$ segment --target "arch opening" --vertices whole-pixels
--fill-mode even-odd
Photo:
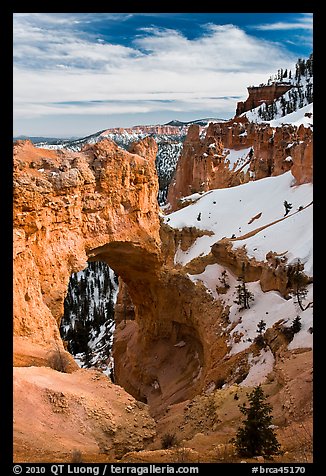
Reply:
[[[159,260],[159,256],[141,247],[138,243],[115,241],[88,251],[89,264],[85,270],[72,276],[69,288],[73,284],[94,298],[94,293],[90,292],[96,267],[109,270],[109,281],[113,279],[114,303],[109,303],[111,314],[103,314],[100,329],[94,329],[94,318],[82,316],[93,333],[92,339],[88,335],[86,344],[89,349],[80,349],[77,335],[73,335],[78,329],[74,312],[66,312],[67,299],[73,302],[73,310],[76,305],[75,293],[68,289],[65,305],[65,314],[61,322],[61,333],[63,340],[70,340],[68,349],[83,368],[96,367],[103,371],[116,383],[121,386],[138,400],[149,404],[152,416],[158,415],[169,405],[193,397],[200,389],[204,366],[204,351],[201,337],[192,319],[191,300],[194,285],[191,281],[180,275],[167,271]],[[79,308],[83,314],[92,313],[92,305],[82,305],[79,301]],[[104,335],[104,328],[108,330],[108,335]],[[81,340],[86,332],[82,329]],[[75,336],[76,342],[71,342]],[[108,296],[104,297],[108,303]]]
[[[81,368],[96,367],[112,379],[114,374],[114,362],[112,354],[113,335],[115,327],[114,313],[119,289],[118,277],[110,267],[103,261],[90,261],[85,269],[71,275],[66,296],[64,302],[64,313],[60,325],[60,335],[67,349]]]

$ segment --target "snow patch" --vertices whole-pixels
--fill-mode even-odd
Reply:
[[[250,366],[250,370],[247,376],[239,385],[242,386],[256,386],[260,384],[265,380],[267,376],[273,369],[274,362],[275,360],[273,354],[270,349],[263,349],[259,355],[255,357],[250,353],[248,357],[248,362]]]
[[[229,163],[229,170],[234,171],[236,171],[244,165],[248,159],[248,155],[251,149],[251,147],[247,148],[239,149],[238,150],[225,148],[224,150],[224,154],[227,154],[226,159]]]
[[[229,355],[233,355],[248,348],[258,335],[257,330],[257,323],[262,320],[266,323],[266,330],[271,327],[277,322],[282,321],[283,325],[290,326],[295,318],[299,315],[302,323],[302,329],[290,343],[289,348],[292,349],[299,347],[313,348],[312,335],[307,331],[312,325],[312,308],[310,307],[302,312],[298,307],[293,298],[286,300],[276,291],[263,292],[259,282],[246,283],[247,289],[253,294],[254,300],[250,305],[249,309],[239,310],[238,306],[231,302],[230,297],[231,289],[225,304],[231,304],[229,319],[231,324],[229,326],[236,324],[230,333],[229,345],[230,347]],[[304,303],[305,305],[313,300],[313,285],[307,287],[308,293]]]
[[[313,102],[289,114],[279,118],[267,122],[272,126],[270,127],[279,127],[285,124],[290,124],[294,125],[298,127],[301,125],[308,127],[313,125]]]
[[[198,238],[188,250],[184,251],[178,248],[175,257],[175,263],[184,265],[199,256],[207,255],[210,251],[212,245],[224,237],[238,239],[232,242],[235,248],[245,246],[249,256],[254,257],[258,260],[264,260],[268,251],[283,252],[287,251],[286,257],[291,262],[300,258],[305,266],[305,272],[311,275],[312,271],[312,206],[307,207],[313,200],[313,184],[305,184],[294,187],[294,178],[290,170],[282,175],[249,182],[232,188],[211,190],[202,194],[194,194],[184,198],[184,202],[190,200],[191,204],[164,217],[164,221],[174,228],[180,229],[187,227],[194,226],[199,229],[212,232],[211,236],[206,235]],[[284,218],[284,200],[292,204],[292,212]],[[241,239],[241,237],[265,226],[267,227],[250,238]],[[261,216],[256,220],[250,220],[261,212]]]

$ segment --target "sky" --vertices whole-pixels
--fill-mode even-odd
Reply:
[[[13,37],[14,135],[57,137],[80,137],[113,127],[129,127],[142,124],[162,124],[174,119],[189,121],[201,118],[230,118],[234,116],[237,102],[247,97],[247,87],[265,82],[281,68],[293,69],[298,58],[307,58],[312,51],[313,13],[14,13],[13,18]]]

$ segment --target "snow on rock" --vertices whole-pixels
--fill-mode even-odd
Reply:
[[[207,288],[207,292],[215,299],[220,299],[224,306],[229,306],[229,323],[225,330],[229,332],[229,355],[234,355],[250,347],[257,335],[257,325],[262,319],[266,324],[266,330],[270,328],[276,323],[282,321],[283,326],[290,326],[295,318],[299,315],[302,323],[302,327],[299,333],[295,334],[294,338],[289,345],[289,349],[294,349],[300,347],[305,347],[312,348],[313,344],[312,335],[310,331],[313,325],[313,313],[311,305],[303,313],[293,299],[284,299],[281,294],[275,291],[263,292],[259,282],[252,282],[246,283],[246,287],[253,295],[254,299],[250,304],[250,309],[239,309],[239,306],[234,302],[237,298],[236,287],[239,283],[236,276],[219,264],[207,265],[203,273],[192,275],[188,273],[188,277],[195,283],[200,282]],[[227,272],[225,278],[229,287],[226,293],[222,294],[218,294],[218,287],[222,286],[221,279],[223,270]],[[307,297],[303,304],[306,305],[313,300],[313,286],[309,284]]]
[[[267,122],[272,126],[270,127],[278,127],[284,124],[290,124],[294,125],[298,127],[302,124],[306,127],[313,125],[313,102],[289,114],[284,116]]]
[[[225,148],[224,150],[224,154],[227,154],[226,158],[229,163],[229,169],[232,171],[236,171],[240,169],[248,160],[248,155],[250,151],[251,147],[247,148],[239,149],[238,150]],[[249,166],[249,162],[247,166],[242,170],[246,173],[246,170]],[[245,133],[241,134],[240,135],[240,136],[244,134]]]
[[[313,285],[308,286],[308,293],[306,299],[303,304],[306,309],[297,313],[300,317],[301,326],[301,330],[295,334],[293,340],[289,343],[288,348],[291,350],[298,348],[313,348],[313,307],[311,306],[307,307],[308,303],[313,303]],[[285,325],[289,325],[292,323],[288,321]]]
[[[248,257],[253,257],[259,261],[263,261],[266,255],[269,251],[273,251],[277,253],[283,253],[288,259],[287,264],[297,262],[299,258],[304,265],[305,274],[313,276],[313,252],[312,248],[313,238],[313,230],[312,226],[313,214],[313,207],[309,206],[301,211],[289,216],[284,220],[264,229],[253,236],[246,239],[233,242],[233,247],[238,248],[245,245]]]
[[[180,229],[191,226],[212,232],[211,236],[205,235],[199,238],[184,252],[179,245],[175,254],[175,264],[185,265],[194,259],[208,254],[212,245],[223,237],[237,237],[232,242],[234,248],[245,246],[248,256],[264,262],[267,252],[273,251],[287,257],[289,265],[299,259],[304,264],[306,274],[313,275],[312,231],[312,210],[313,188],[312,184],[294,185],[294,179],[290,171],[279,176],[266,178],[227,189],[212,190],[203,194],[197,193],[185,198],[189,205],[164,217],[165,222],[171,226]],[[195,283],[201,282],[213,298],[221,300],[224,306],[229,306],[229,321],[224,330],[228,336],[229,355],[236,354],[250,347],[257,335],[257,325],[262,319],[266,324],[266,330],[281,320],[283,325],[290,326],[295,318],[299,315],[302,323],[302,328],[289,345],[289,350],[301,347],[312,347],[312,306],[302,312],[293,298],[284,299],[280,293],[275,291],[263,292],[259,281],[246,283],[246,288],[255,296],[248,309],[242,309],[234,302],[237,298],[236,287],[239,283],[236,276],[217,263],[208,265],[202,273],[187,276]],[[267,374],[271,359],[263,358],[255,363],[255,368],[260,368],[262,379]],[[222,295],[218,288],[222,286],[221,277],[223,271],[226,271],[229,288]],[[312,286],[310,284],[304,306],[312,301]],[[284,200],[293,205],[291,210],[285,217]],[[251,380],[250,374],[246,384]]]
[[[258,356],[254,357],[253,354],[249,354],[248,358],[248,362],[250,365],[250,370],[247,376],[239,385],[242,386],[256,386],[262,383],[270,372],[273,370],[274,361],[274,357],[270,349],[263,349]]]
[[[302,313],[298,307],[293,298],[287,300],[282,297],[281,294],[275,291],[263,292],[259,282],[246,283],[247,289],[254,295],[254,301],[250,304],[250,308],[239,310],[239,306],[234,304],[235,294],[231,287],[224,304],[231,304],[229,318],[230,323],[228,327],[229,329],[236,323],[230,334],[229,344],[230,349],[229,356],[247,349],[258,335],[257,330],[257,325],[262,319],[266,324],[266,330],[279,321],[283,321],[284,325],[290,326],[298,314],[303,322],[306,322],[305,327],[311,327],[312,311],[311,307]],[[306,333],[304,337],[305,341],[304,347],[312,347],[312,334]],[[306,303],[312,300],[312,285],[310,285],[307,297]],[[294,342],[293,346],[297,345]]]
[[[189,249],[185,251],[181,250],[179,245],[175,255],[174,262],[175,264],[179,264],[184,265],[190,262],[197,257],[206,255],[210,252],[210,248],[216,241],[215,235],[211,236],[205,236],[198,238],[195,242]]]
[[[308,275],[312,270],[312,207],[304,208],[311,204],[313,197],[313,184],[305,184],[294,187],[294,178],[290,171],[275,177],[269,177],[256,181],[252,181],[232,188],[211,190],[201,195],[195,194],[185,198],[185,201],[191,201],[190,205],[168,215],[164,216],[164,221],[174,228],[181,229],[185,227],[194,226],[201,230],[211,231],[213,235],[199,237],[188,250],[184,251],[178,248],[175,257],[175,262],[184,265],[196,257],[209,254],[211,245],[224,237],[239,239],[233,242],[234,247],[247,246],[248,254],[259,260],[264,260],[266,255],[269,251],[286,252],[289,261],[300,258],[305,265]],[[292,211],[284,218],[284,200],[292,204]],[[269,224],[269,226],[250,238],[240,239],[245,235]],[[260,217],[252,220],[256,216]]]
[[[218,264],[213,264],[211,265],[207,265],[203,273],[195,275],[188,274],[189,279],[190,279],[195,283],[199,281],[203,283],[207,289],[207,292],[212,295],[216,299],[220,298],[217,291],[217,286],[221,286],[222,284],[219,279],[221,278],[222,272],[226,270],[224,267]],[[228,279],[229,285],[231,281],[234,288],[236,282],[236,278],[228,272]]]
[[[258,106],[241,114],[240,117],[246,116],[249,121],[257,123],[265,122],[269,124],[273,127],[277,127],[282,124],[291,124],[297,126],[304,125],[307,127],[313,127],[312,115],[313,93],[313,75],[311,58],[309,58],[310,64],[306,63],[305,67],[305,71],[302,71],[302,64],[297,63],[295,67],[299,74],[295,74],[292,78],[286,77],[286,84],[292,85],[292,88],[290,89],[268,106],[266,103],[262,103]],[[276,84],[280,84],[280,78],[276,76],[273,78],[271,77],[267,85],[270,85],[270,81],[276,82]]]
[[[300,108],[293,112],[283,116],[279,113],[275,119],[269,121],[263,119],[259,116],[258,111],[261,106],[259,106],[249,111],[243,113],[241,116],[246,116],[250,122],[259,123],[264,123],[268,124],[272,127],[279,127],[285,124],[290,124],[299,127],[302,123],[305,127],[309,127],[313,126],[313,102]]]

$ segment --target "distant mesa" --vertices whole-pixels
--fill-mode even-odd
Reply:
[[[175,119],[163,125],[168,126],[172,126],[181,127],[188,126],[192,124],[197,124],[202,126],[206,126],[210,122],[225,122],[226,120],[227,119],[215,118],[202,118],[204,119],[200,119],[184,122]]]
[[[102,138],[110,134],[121,134],[125,133],[130,134],[159,134],[157,135],[166,134],[171,135],[180,134],[180,129],[185,128],[185,135],[188,127],[192,124],[197,124],[204,127],[208,125],[211,122],[225,122],[227,119],[213,118],[204,118],[185,122],[180,121],[176,119],[164,124],[147,125],[137,125],[130,127],[117,127],[104,129],[84,137],[75,137],[63,138],[51,137],[35,136],[21,135],[13,137],[13,141],[20,140],[30,140],[32,143],[40,145],[57,145],[61,144],[65,146],[77,145],[78,143],[82,143],[92,141],[92,139]],[[74,145],[69,143],[74,140]]]
[[[178,120],[171,120],[171,121],[163,125],[170,126],[174,126],[181,127],[187,123],[182,122]]]

